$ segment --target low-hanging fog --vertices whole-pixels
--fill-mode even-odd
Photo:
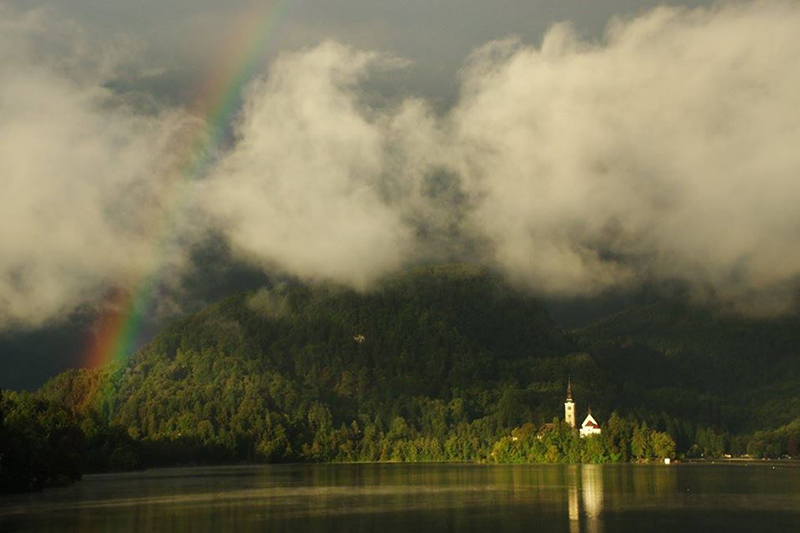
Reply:
[[[800,274],[800,36],[800,3],[785,1],[721,4],[711,8],[660,8],[610,23],[601,39],[581,37],[566,24],[553,25],[534,46],[511,38],[485,44],[463,60],[456,103],[443,110],[424,97],[375,98],[370,80],[409,66],[405,58],[332,41],[280,55],[245,88],[242,107],[230,120],[231,134],[201,173],[176,186],[182,144],[202,126],[188,105],[173,105],[112,87],[119,76],[155,76],[166,66],[149,64],[134,43],[98,41],[78,24],[66,24],[45,11],[0,10],[0,325],[38,325],[84,304],[97,302],[112,288],[130,288],[155,269],[167,284],[192,270],[189,250],[210,233],[223,235],[239,259],[269,272],[343,283],[367,291],[380,277],[421,262],[461,260],[490,266],[534,293],[557,297],[590,296],[605,290],[661,280],[682,280],[699,297],[754,312],[777,312],[791,304]],[[164,248],[164,227],[170,228],[172,245]]]

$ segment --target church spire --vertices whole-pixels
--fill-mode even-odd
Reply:
[[[572,396],[571,379],[568,378],[567,398],[564,405],[565,411],[565,421],[569,426],[574,428],[576,426],[575,415],[575,405]]]

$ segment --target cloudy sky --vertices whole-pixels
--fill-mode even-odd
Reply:
[[[110,295],[139,291],[145,280],[157,280],[153,315],[169,316],[229,288],[256,284],[273,275],[332,281],[368,291],[383,276],[420,263],[467,260],[497,270],[522,289],[551,298],[588,298],[649,283],[681,281],[696,298],[750,313],[777,313],[793,306],[800,272],[800,185],[800,31],[800,4],[791,1],[719,2],[409,0],[404,2],[353,0],[263,2],[204,0],[76,0],[56,2],[8,0],[0,4],[0,337],[5,375],[24,373],[37,334],[62,327],[67,317],[96,312],[115,300]],[[76,361],[68,346],[57,358],[62,367]]]
[[[400,80],[404,88],[433,99],[452,99],[458,90],[457,72],[474,49],[491,41],[515,35],[529,43],[537,43],[553,23],[571,21],[581,35],[594,39],[600,38],[610,18],[635,16],[659,5],[696,6],[711,3],[699,1],[615,0],[499,0],[492,2],[477,0],[407,0],[400,2],[385,0],[274,0],[281,14],[264,52],[267,57],[273,57],[283,51],[296,50],[331,40],[361,48],[392,53],[411,60],[413,64]],[[165,73],[173,87],[191,91],[193,83],[235,30],[238,16],[252,11],[252,5],[269,5],[270,0],[136,0],[3,0],[19,12],[43,7],[55,9],[59,20],[69,19],[105,41],[131,40],[146,47],[152,61],[156,61],[170,70]]]

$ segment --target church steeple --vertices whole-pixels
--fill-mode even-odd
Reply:
[[[564,405],[565,411],[565,421],[569,426],[574,428],[576,427],[575,414],[575,405],[572,397],[571,378],[568,378],[568,382],[567,395],[566,400]]]

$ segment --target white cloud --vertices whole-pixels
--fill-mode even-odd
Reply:
[[[308,279],[329,279],[363,288],[381,274],[402,266],[410,241],[409,229],[402,223],[400,212],[381,193],[381,177],[384,170],[384,131],[377,116],[359,102],[357,85],[369,66],[382,60],[376,55],[352,50],[333,43],[327,43],[310,51],[285,56],[273,64],[268,79],[253,84],[248,91],[242,121],[237,127],[237,144],[214,171],[205,194],[207,210],[219,216],[235,246],[244,253],[266,264]]]
[[[491,44],[477,53],[464,73],[464,94],[451,116],[460,172],[466,178],[472,195],[482,200],[471,218],[473,230],[483,234],[494,244],[494,261],[513,276],[542,291],[559,295],[586,294],[643,277],[686,279],[698,288],[741,303],[767,295],[770,304],[787,303],[773,300],[800,274],[800,247],[796,238],[800,222],[800,113],[800,5],[791,2],[729,3],[710,10],[658,9],[637,18],[612,23],[602,44],[580,41],[565,24],[551,28],[538,48],[508,42]]]
[[[153,116],[139,116],[102,87],[108,56],[95,57],[81,44],[82,36],[51,25],[51,21],[40,12],[17,17],[4,12],[0,34],[0,175],[3,183],[0,198],[0,321],[34,325],[70,310],[80,303],[95,301],[110,286],[126,286],[152,267],[160,201],[166,183],[164,171],[169,163],[166,150],[182,121],[176,113]],[[39,41],[53,46],[61,42],[72,66],[61,64],[38,46]]]
[[[663,8],[611,24],[603,41],[582,41],[565,24],[551,28],[540,46],[526,46],[512,40],[492,43],[473,54],[462,73],[460,98],[451,110],[437,114],[427,102],[415,98],[377,109],[363,92],[371,69],[399,67],[398,61],[331,42],[278,58],[262,78],[250,85],[236,125],[233,145],[222,153],[197,191],[195,213],[229,238],[238,254],[268,269],[365,288],[385,274],[419,261],[458,257],[490,265],[537,292],[559,296],[585,295],[646,279],[683,279],[700,295],[711,295],[749,309],[776,309],[788,303],[799,276],[800,172],[800,6],[794,2],[767,1],[694,10]],[[146,116],[126,105],[124,96],[104,88],[129,49],[120,45],[110,54],[102,47],[81,45],[83,36],[41,15],[15,16],[3,13],[0,35],[0,244],[0,320],[37,324],[149,271],[156,262],[180,265],[181,249],[164,259],[156,242],[163,214],[170,211],[177,143],[195,137],[183,111],[170,109]],[[198,223],[187,232],[204,232]],[[163,65],[146,65],[154,73]]]

